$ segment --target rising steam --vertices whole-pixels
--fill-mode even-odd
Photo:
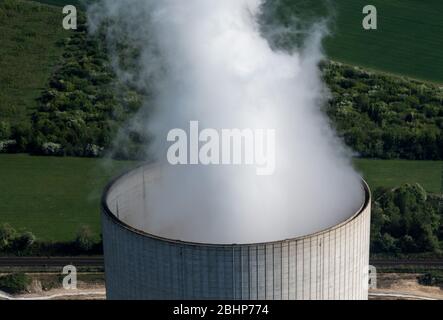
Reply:
[[[321,42],[326,30],[323,24],[313,24],[304,43],[297,52],[289,53],[272,49],[269,43],[262,35],[257,19],[262,7],[260,0],[224,0],[220,1],[198,0],[105,0],[91,8],[89,22],[93,31],[101,26],[106,28],[112,60],[118,75],[125,81],[130,81],[141,89],[149,88],[153,96],[135,119],[139,130],[144,130],[156,138],[147,148],[163,166],[161,180],[149,187],[146,203],[147,211],[136,227],[151,233],[175,239],[199,242],[228,243],[246,243],[279,240],[312,233],[346,220],[360,207],[363,201],[361,182],[353,169],[345,149],[335,135],[321,109],[326,102],[328,92],[322,80],[318,65],[322,58]],[[276,129],[276,168],[273,176],[257,176],[254,169],[246,166],[172,166],[166,163],[167,133],[174,128],[188,129],[190,120],[198,120],[202,127],[218,129],[229,128]],[[131,67],[123,66],[124,54],[130,54],[133,48],[137,62]],[[121,41],[128,45],[118,48]]]

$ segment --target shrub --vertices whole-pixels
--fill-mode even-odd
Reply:
[[[63,149],[61,145],[56,143],[49,142],[42,144],[42,150],[41,150],[44,155],[62,155],[63,153]]]
[[[30,285],[31,281],[30,277],[23,273],[15,273],[17,274],[12,274],[0,277],[0,290],[12,294],[16,294],[21,293],[26,291],[28,286]]]
[[[0,251],[5,251],[11,244],[16,235],[16,230],[13,228],[8,224],[2,224],[4,225],[0,225]]]
[[[85,156],[90,157],[98,157],[102,154],[103,150],[103,148],[97,145],[93,144],[88,144],[85,149]]]
[[[35,242],[36,238],[33,233],[29,232],[25,232],[15,237],[12,242],[12,248],[14,251],[23,253],[30,249]]]
[[[387,190],[377,189],[374,194],[373,213],[373,218],[371,223],[372,251],[379,253],[400,253],[407,254],[411,253],[428,252],[438,253],[441,251],[439,241],[441,241],[439,230],[442,224],[442,220],[437,209],[438,203],[429,196],[420,184],[405,184],[392,190]]]
[[[0,153],[6,153],[15,151],[17,144],[16,140],[2,140],[4,141],[0,141]]]
[[[419,276],[418,281],[421,285],[430,286],[442,286],[443,284],[443,273],[442,273],[438,271],[433,271]]]
[[[11,128],[9,123],[4,121],[0,121],[0,139],[8,139],[11,135]]]
[[[75,241],[75,245],[79,250],[83,252],[87,252],[91,250],[94,247],[95,243],[95,237],[92,231],[91,230],[88,226],[83,226],[78,230],[77,235]]]

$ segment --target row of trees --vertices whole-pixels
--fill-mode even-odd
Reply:
[[[2,224],[0,227],[0,254],[29,255],[47,255],[92,254],[102,254],[102,244],[88,226],[83,226],[79,228],[73,241],[65,242],[59,242],[55,243],[51,242],[39,241],[30,231],[23,231],[19,232],[8,224]]]
[[[362,157],[389,159],[398,158],[420,160],[434,160],[443,159],[443,88],[429,84],[376,73],[370,73],[359,68],[347,66],[337,63],[328,63],[323,66],[325,80],[332,91],[332,98],[328,107],[327,112],[338,132],[347,144]]]

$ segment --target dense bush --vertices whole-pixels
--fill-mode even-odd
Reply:
[[[16,236],[11,245],[11,249],[15,252],[25,252],[31,248],[35,242],[36,238],[32,233],[27,231],[23,233]]]
[[[13,140],[2,140],[4,141],[0,141],[0,153],[11,153],[15,152],[17,144],[17,141]]]
[[[2,224],[0,227],[0,253],[12,252],[19,255],[23,254],[27,254],[34,244],[36,240],[35,236],[30,232],[26,231],[22,232],[18,232],[8,224]]]
[[[94,236],[91,230],[88,226],[82,226],[77,233],[77,235],[74,242],[79,251],[86,252],[90,251],[94,246],[95,242]]]
[[[11,245],[16,236],[16,230],[13,228],[8,224],[2,224],[4,225],[0,225],[0,252],[3,251],[7,250]]]
[[[371,252],[376,253],[387,253],[391,254],[400,253],[406,254],[411,253],[422,253],[426,252],[439,253],[441,248],[440,244],[443,240],[442,234],[440,232],[443,221],[437,210],[437,201],[432,201],[424,189],[418,184],[412,185],[408,183],[398,188],[391,190],[380,188],[375,191],[372,214],[371,231]]]
[[[390,159],[397,158],[419,160],[434,160],[443,159],[443,88],[429,84],[376,73],[371,73],[358,68],[335,63],[330,63],[323,66],[325,79],[332,92],[332,96],[327,112],[333,124],[346,143],[362,157]]]
[[[12,274],[1,276],[0,277],[0,290],[12,294],[16,294],[25,292],[30,284],[31,284],[31,279],[26,274],[22,273],[15,273],[17,274]]]
[[[420,284],[428,286],[443,286],[443,273],[440,271],[433,271],[419,276],[418,280]]]
[[[132,140],[133,135],[128,134],[126,140],[121,144],[122,150],[113,142],[119,130],[140,107],[142,103],[142,95],[126,84],[117,81],[107,58],[104,35],[93,37],[86,32],[85,17],[81,15],[79,19],[79,26],[76,31],[72,31],[71,36],[58,45],[63,47],[64,53],[38,100],[38,108],[31,116],[29,120],[19,120],[12,124],[5,120],[0,121],[0,152],[27,152],[38,155],[96,157],[100,157],[109,149],[114,149],[119,158],[139,158],[144,156],[140,141]]]

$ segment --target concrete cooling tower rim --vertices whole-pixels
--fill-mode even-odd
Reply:
[[[280,243],[283,241],[297,241],[309,238],[333,231],[351,222],[363,213],[370,203],[371,199],[371,193],[368,185],[364,179],[361,179],[365,196],[364,202],[357,212],[344,221],[340,223],[324,229],[320,231],[313,233],[286,239],[278,239],[273,241],[253,243],[228,243],[224,244],[216,243],[190,242],[192,241],[177,240],[163,237],[140,230],[120,220],[110,209],[107,201],[110,191],[115,184],[121,179],[132,172],[144,167],[148,170],[154,170],[160,166],[157,165],[147,164],[143,164],[126,171],[113,179],[106,186],[102,195],[101,202],[102,209],[105,214],[118,225],[132,232],[148,238],[175,244],[180,244],[193,246],[224,247],[229,247],[238,245],[245,246],[254,246],[264,244]]]

